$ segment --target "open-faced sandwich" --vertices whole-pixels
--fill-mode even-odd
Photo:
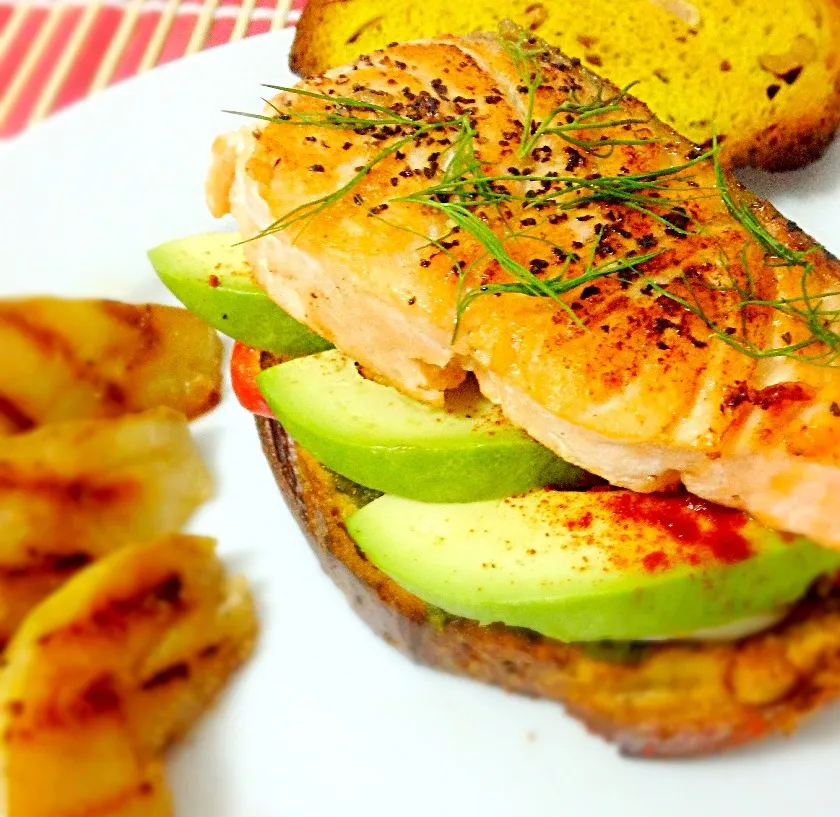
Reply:
[[[247,128],[217,139],[207,192],[214,214],[233,213],[242,234],[190,237],[152,250],[154,267],[185,304],[241,343],[234,355],[235,386],[243,402],[258,413],[261,438],[282,489],[326,568],[364,618],[390,642],[425,663],[554,700],[631,754],[676,755],[717,751],[796,726],[800,718],[840,692],[840,528],[836,516],[840,486],[840,264],[777,212],[744,189],[720,166],[717,145],[702,151],[653,118],[644,105],[554,49],[511,26],[499,33],[398,44],[276,94]]]

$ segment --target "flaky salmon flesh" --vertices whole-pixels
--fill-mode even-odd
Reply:
[[[500,33],[399,44],[277,94],[249,126],[216,140],[207,196],[214,215],[232,212],[248,242],[244,246],[260,285],[287,311],[409,396],[436,404],[472,371],[484,392],[515,423],[563,458],[620,486],[646,493],[683,486],[708,500],[743,509],[775,529],[808,535],[822,544],[840,548],[840,335],[840,264],[771,207],[740,186],[717,162],[716,146],[699,149],[653,118],[647,107],[555,50],[510,28]]]

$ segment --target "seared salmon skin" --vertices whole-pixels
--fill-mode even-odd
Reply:
[[[840,263],[719,166],[716,144],[698,148],[655,119],[641,102],[534,38],[510,27],[496,34],[398,44],[279,93],[247,127],[216,139],[207,195],[213,214],[232,212],[247,240],[246,251],[260,285],[288,312],[409,396],[437,404],[472,371],[484,392],[516,424],[567,460],[620,486],[646,493],[683,486],[704,498],[746,511],[775,529],[808,535],[823,544],[840,548],[840,367]]]

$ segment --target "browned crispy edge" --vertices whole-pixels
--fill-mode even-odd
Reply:
[[[791,732],[804,716],[837,697],[840,690],[840,593],[835,589],[812,595],[777,629],[737,643],[651,646],[640,662],[624,664],[596,659],[579,647],[544,638],[532,632],[496,625],[483,627],[469,620],[441,616],[374,567],[350,538],[344,525],[347,503],[335,490],[331,475],[293,442],[276,421],[256,420],[263,448],[281,491],[327,574],[343,590],[355,612],[384,640],[421,664],[500,686],[509,691],[558,701],[591,731],[617,744],[624,754],[651,757],[674,757],[706,754],[725,750],[774,734]]]
[[[831,143],[840,124],[840,59],[829,57],[835,61],[836,73],[831,96],[823,106],[800,112],[796,118],[781,119],[763,129],[745,133],[738,139],[729,133],[721,154],[723,162],[734,168],[748,166],[774,172],[788,171],[801,168],[820,158]],[[334,5],[346,5],[354,0],[309,0],[306,5],[298,22],[289,60],[290,69],[301,78],[310,78],[322,73],[332,67],[323,54],[327,9]]]

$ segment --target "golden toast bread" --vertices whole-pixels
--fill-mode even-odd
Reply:
[[[485,626],[432,609],[376,568],[350,538],[344,522],[366,499],[367,490],[334,475],[293,442],[278,423],[258,417],[257,424],[263,448],[283,496],[327,574],[344,593],[355,611],[381,638],[421,664],[496,685],[508,691],[556,701],[594,733],[614,742],[624,754],[648,757],[677,757],[720,752],[776,734],[790,733],[808,715],[840,696],[840,587],[828,585],[811,593],[777,628],[734,642],[719,642],[595,645],[566,644],[529,631],[497,624]]]
[[[632,93],[648,104],[657,117],[697,144],[706,143],[715,133],[724,138],[724,160],[734,166],[748,165],[771,170],[795,169],[821,156],[840,122],[840,0],[793,0],[769,4],[763,0],[630,0],[608,4],[600,0],[472,0],[458,4],[443,0],[309,0],[298,26],[291,57],[292,70],[307,78],[396,41],[407,41],[442,34],[462,34],[480,30],[495,31],[501,19],[510,18],[622,87],[636,81]]]

